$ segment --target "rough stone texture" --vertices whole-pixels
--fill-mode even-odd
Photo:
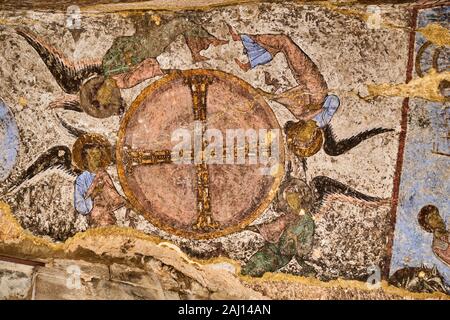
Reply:
[[[63,300],[61,299],[92,300],[162,299],[176,300],[181,299],[243,299],[242,295],[221,291],[211,292],[199,283],[170,268],[155,267],[155,263],[148,263],[145,269],[119,264],[105,265],[78,260],[65,260],[57,259],[48,263],[45,267],[30,267],[15,263],[0,262],[1,268],[0,279],[1,299]],[[403,291],[389,287],[383,282],[383,289],[370,290],[357,282],[340,282],[324,286],[314,282],[308,283],[307,279],[301,278],[303,282],[280,279],[268,279],[264,281],[244,280],[244,285],[273,299],[391,299],[412,299],[416,298],[445,299],[445,295],[405,295]],[[74,267],[79,268],[80,282],[77,286],[76,274],[73,273]]]
[[[310,298],[355,299],[442,298],[440,295],[417,295],[393,289],[384,282],[380,290],[371,291],[364,287],[371,266],[386,268],[386,258],[390,258],[389,239],[393,227],[390,213],[397,203],[391,201],[401,133],[405,133],[400,125],[404,92],[365,99],[369,87],[403,85],[407,74],[409,30],[411,16],[410,5],[380,5],[384,23],[378,30],[367,25],[366,6],[355,4],[339,7],[330,4],[266,3],[248,3],[243,5],[216,8],[206,7],[204,11],[177,12],[199,22],[215,37],[229,40],[226,22],[241,33],[286,33],[314,60],[328,85],[328,91],[339,96],[342,105],[331,121],[337,138],[342,139],[375,127],[391,128],[395,131],[374,137],[339,157],[332,157],[321,151],[308,159],[306,177],[309,181],[320,175],[328,176],[365,193],[384,199],[375,204],[336,197],[327,197],[315,218],[314,250],[305,259],[320,280],[349,279],[362,281],[319,282],[312,278],[288,277],[286,273],[302,275],[301,267],[293,260],[276,274],[257,280],[239,276],[240,267],[263,245],[264,239],[254,232],[244,231],[213,239],[200,241],[177,237],[158,229],[137,213],[116,212],[117,227],[90,229],[86,218],[73,210],[73,177],[58,169],[50,170],[32,179],[10,194],[4,194],[4,185],[0,183],[0,200],[10,204],[11,214],[0,213],[0,251],[16,256],[48,257],[47,266],[32,271],[20,266],[1,267],[0,292],[4,298],[49,298],[179,299],[260,298],[293,299]],[[63,92],[35,52],[11,27],[26,25],[72,59],[101,58],[118,36],[133,35],[140,23],[141,7],[135,12],[120,12],[121,6],[98,6],[99,14],[93,14],[87,7],[83,14],[83,30],[77,35],[65,28],[65,11],[14,11],[8,1],[8,7],[0,12],[0,94],[13,113],[20,129],[21,144],[18,159],[12,177],[16,176],[45,150],[57,144],[71,147],[76,139],[60,126],[57,115],[74,127],[103,134],[115,145],[120,120],[118,116],[100,120],[77,112],[48,110],[48,104]],[[157,59],[163,69],[214,68],[238,76],[256,88],[271,92],[282,92],[296,84],[285,57],[279,53],[269,64],[244,72],[233,62],[234,57],[245,61],[242,44],[231,41],[223,46],[211,47],[201,52],[209,61],[194,62],[183,37],[178,37]],[[80,289],[67,289],[67,267],[79,265],[82,277]],[[410,127],[426,126],[428,115],[420,110],[428,106],[422,99],[415,99],[411,105],[421,113],[421,118],[410,117]],[[270,105],[281,126],[294,117],[282,104],[270,101]],[[127,107],[153,79],[121,91]],[[265,222],[281,215],[270,205],[253,224]],[[294,177],[304,177],[300,162],[294,161]],[[116,169],[111,167],[108,171],[120,192]],[[162,4],[156,1],[147,9],[156,9]],[[415,221],[417,212],[412,212],[408,220]],[[430,244],[423,242],[420,246],[429,250]],[[197,5],[205,5],[206,0],[199,0]],[[164,14],[150,10],[149,14]]]
[[[130,229],[126,232],[122,229],[105,229],[76,236],[64,245],[55,245],[48,241],[40,239],[23,230],[6,210],[2,209],[0,213],[0,240],[3,244],[0,248],[0,253],[7,253],[11,255],[39,258],[46,263],[45,267],[30,267],[15,263],[1,262],[0,290],[2,299],[200,299],[383,299],[449,299],[443,294],[416,294],[389,286],[384,281],[380,290],[369,290],[363,282],[339,280],[326,283],[314,279],[277,274],[269,275],[261,279],[236,276],[236,266],[230,261],[212,261],[202,264],[190,259],[175,247],[167,243],[159,243],[145,235]],[[62,256],[71,258],[55,259],[48,256]],[[79,273],[79,288],[75,277]]]
[[[46,266],[37,268],[34,274],[34,292],[32,296],[37,299],[53,298],[66,299],[93,299],[97,298],[110,299],[212,299],[216,297],[231,299],[264,299],[263,295],[246,287],[241,283],[233,265],[231,271],[220,264],[208,264],[204,265],[190,259],[171,243],[159,242],[154,238],[134,230],[114,227],[91,230],[76,236],[63,244],[55,244],[48,240],[36,237],[21,228],[10,214],[8,208],[0,208],[0,253],[12,256],[39,257],[47,262]],[[75,285],[73,280],[74,270],[79,270],[81,287],[77,290],[72,289]],[[5,298],[12,298],[9,292]],[[64,259],[54,259],[58,257],[64,257]],[[68,280],[70,291],[67,286]]]
[[[433,299],[448,299],[448,296],[442,294],[431,297],[423,294],[409,295],[404,295],[405,291],[399,290],[395,288],[386,286],[386,283],[382,283],[380,289],[372,289],[364,288],[364,284],[353,282],[346,283],[342,281],[325,286],[316,285],[306,282],[302,283],[292,279],[288,280],[266,281],[255,282],[248,284],[249,287],[273,299],[288,300],[314,300],[318,299],[323,300],[392,300]]]
[[[403,82],[406,66],[408,33],[401,28],[373,30],[355,16],[336,13],[326,7],[312,5],[302,6],[286,3],[282,5],[252,4],[239,7],[229,7],[189,15],[204,25],[210,33],[221,39],[229,39],[225,23],[230,23],[238,32],[259,33],[287,32],[316,63],[328,84],[330,93],[339,95],[342,107],[332,120],[337,138],[344,138],[373,127],[395,128],[395,132],[378,136],[339,157],[329,157],[322,151],[308,159],[308,179],[321,174],[336,179],[368,194],[384,198],[389,197],[392,187],[398,136],[401,99],[394,97],[365,102],[355,94],[364,89],[365,83]],[[41,152],[56,143],[71,146],[74,140],[59,124],[53,112],[46,112],[45,108],[61,91],[33,50],[17,35],[6,29],[2,34],[2,73],[7,85],[0,89],[0,94],[14,110],[21,132],[22,145],[14,174],[22,169]],[[36,234],[61,241],[87,228],[85,217],[75,214],[71,203],[73,179],[57,171],[49,171],[20,189],[12,196],[7,198],[22,225]],[[74,59],[102,57],[116,36],[134,34],[133,19],[117,15],[83,15],[83,32],[76,42],[66,28],[60,28],[65,16],[57,13],[51,15],[30,11],[34,31]],[[245,73],[233,62],[234,56],[244,60],[242,43],[230,41],[227,45],[207,48],[202,54],[211,60],[194,64],[184,40],[180,37],[158,58],[162,68],[216,68],[238,76],[256,87],[271,91],[273,86],[265,82],[265,73],[270,73],[272,78],[279,80],[278,91],[285,90],[296,84],[289,70],[284,55],[277,55],[270,64]],[[137,229],[173,242],[195,257],[209,258],[221,255],[244,262],[262,245],[260,235],[246,231],[211,240],[197,241],[171,235],[154,227],[140,215],[131,214]],[[379,265],[381,249],[385,244],[385,238],[376,237],[365,247],[377,246],[375,257],[356,261],[358,272],[347,273],[348,263],[356,263],[349,257],[342,256],[339,261],[332,257],[325,264],[335,273],[317,271],[323,279],[343,277],[364,277],[362,270],[373,264]],[[95,127],[97,132],[104,134],[115,144],[119,117],[98,120],[83,114],[63,110],[59,115],[72,125],[83,130]],[[336,228],[317,235],[318,250],[346,252],[354,243],[348,243],[345,247],[333,248],[328,237],[335,245],[349,238]],[[409,13],[403,7],[382,7],[389,22],[402,26],[407,24]],[[350,205],[342,209],[349,213],[340,217],[344,228],[355,224],[353,217],[362,217],[359,206]],[[293,117],[281,104],[269,102],[281,125]],[[128,106],[151,79],[131,89],[123,90],[123,95]],[[367,207],[368,215],[376,221],[386,221],[386,210]],[[7,88],[15,88],[14,96],[26,97],[26,107],[19,106]],[[258,218],[258,223],[272,219],[277,213],[269,209]],[[130,223],[120,212],[117,216],[119,225],[128,227]],[[324,220],[317,219],[319,231],[331,225]],[[13,15],[9,20],[15,23],[25,21],[25,17]],[[116,179],[115,168],[108,171]],[[364,11],[364,7],[355,6],[354,9]],[[8,64],[12,60],[16,60],[16,64]],[[33,86],[32,91],[24,86]]]
[[[49,267],[39,268],[36,273],[32,299],[40,300],[59,299],[91,299],[108,300],[115,299],[119,300],[152,299],[165,299],[161,287],[157,288],[154,283],[135,281],[129,281],[136,276],[136,270],[126,270],[127,266],[115,266],[116,269],[122,267],[122,271],[126,271],[126,276],[118,279],[109,274],[109,267],[105,265],[93,264],[78,260],[74,261],[57,260]],[[78,286],[76,278],[78,273],[72,273],[77,267],[80,272],[80,281]]]
[[[338,278],[366,281],[370,274],[368,268],[372,266],[382,266],[385,255],[384,251],[387,244],[387,239],[389,204],[381,204],[375,209],[361,203],[359,205],[349,204],[347,199],[334,196],[327,205],[316,218],[317,226],[314,238],[314,248],[311,256],[307,258],[308,264],[314,268],[316,277],[326,281]],[[282,272],[293,274],[301,274],[301,269],[294,258],[290,264],[283,268]],[[360,240],[355,244],[355,238]],[[336,268],[337,264],[342,267]]]
[[[24,299],[30,297],[32,284],[33,267],[31,266],[21,265],[9,262],[0,261],[0,299]]]
[[[55,2],[46,0],[28,0],[17,2],[13,0],[3,0],[2,5],[6,8],[18,9],[51,10],[52,12],[66,9],[68,6],[76,4],[83,7],[94,8],[98,10],[109,12],[130,9],[138,10],[167,9],[175,10],[184,9],[191,9],[208,8],[216,6],[224,6],[232,4],[242,3],[259,2],[258,0],[181,0],[177,1],[165,0],[126,0],[116,1],[98,0],[64,0]],[[445,0],[420,0],[416,1],[408,0],[342,0],[333,1],[328,2],[337,2],[341,4],[347,2],[351,4],[357,3],[368,4],[390,4],[392,3],[399,4],[403,3],[412,6],[416,4],[435,4],[445,2]],[[301,3],[315,2],[315,0],[299,0],[295,2]]]

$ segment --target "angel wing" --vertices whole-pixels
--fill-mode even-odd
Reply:
[[[68,133],[77,138],[85,134],[87,134],[87,131],[77,128],[71,125],[64,120],[60,115],[56,114],[56,116],[61,124],[67,131]]]
[[[369,202],[375,202],[383,200],[377,197],[370,196],[360,192],[340,182],[325,176],[316,176],[311,181],[310,185],[314,192],[316,196],[317,205],[321,205],[326,196],[333,194],[341,194],[350,197]]]
[[[9,194],[26,182],[30,180],[34,177],[50,169],[58,169],[71,176],[76,177],[78,173],[76,169],[72,165],[72,157],[71,150],[66,146],[54,146],[43,153],[25,170],[17,176],[8,178],[3,184],[6,188],[3,188],[3,195]]]
[[[333,156],[337,156],[342,154],[357,146],[363,141],[379,134],[387,132],[394,131],[393,129],[380,128],[376,128],[362,132],[349,138],[338,141],[336,141],[336,138],[331,126],[328,124],[323,128],[324,132],[324,144],[323,148],[326,154]]]
[[[48,68],[61,88],[67,93],[73,94],[78,92],[83,81],[93,75],[98,74],[102,74],[102,64],[100,60],[88,60],[76,62],[71,61],[62,53],[48,44],[46,41],[34,34],[26,28],[22,27],[20,28],[16,28],[16,32],[21,36],[34,48]]]
[[[84,111],[81,107],[80,103],[80,99],[78,95],[67,95],[60,97],[53,101],[48,105],[49,109],[62,109],[74,111],[79,112],[84,112]]]

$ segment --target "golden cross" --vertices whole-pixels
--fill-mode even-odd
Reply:
[[[185,155],[182,150],[176,153],[170,150],[149,150],[124,148],[124,163],[127,173],[131,174],[136,166],[145,165],[152,165],[173,163],[182,158],[186,160],[194,160],[196,171],[196,205],[198,217],[193,227],[193,229],[206,231],[219,228],[219,223],[214,220],[211,213],[210,178],[208,167],[208,159],[215,156],[213,149],[209,155],[205,153],[206,144],[205,137],[207,114],[207,95],[208,85],[212,82],[207,76],[201,75],[194,75],[196,76],[186,77],[184,83],[189,86],[191,92],[194,120],[201,123],[201,150],[198,152],[195,147],[191,150],[189,155]],[[267,146],[260,146],[258,140],[256,148],[251,149],[247,141],[243,147],[238,147],[233,144],[233,156],[234,160],[238,156],[238,152],[244,150],[244,156],[257,156],[257,152],[266,152],[271,157],[271,140]],[[226,157],[228,152],[227,148],[223,148],[223,156]]]

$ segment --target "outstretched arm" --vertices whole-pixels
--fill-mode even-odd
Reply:
[[[83,110],[80,105],[80,100],[79,95],[75,95],[71,94],[72,95],[67,95],[61,96],[56,99],[49,104],[48,108],[51,109],[62,109],[74,111],[79,112],[83,112]]]
[[[188,47],[191,52],[192,57],[194,62],[195,63],[208,60],[208,58],[199,53],[203,50],[207,50],[210,45],[217,46],[222,45],[228,43],[228,41],[218,39],[204,31],[208,36],[200,36],[184,35],[185,40]]]
[[[293,214],[289,213],[285,213],[271,221],[263,223],[258,225],[246,227],[247,230],[259,233],[267,242],[276,243],[280,238],[287,225],[289,225],[297,217]]]
[[[290,69],[300,89],[308,94],[309,100],[309,104],[322,104],[323,101],[327,93],[327,86],[325,81],[317,66],[315,64],[308,56],[289,36],[283,35],[251,35],[251,37],[263,47],[273,56],[280,52],[284,54]]]
[[[148,58],[143,61],[131,69],[130,71],[113,76],[113,78],[116,82],[117,86],[121,89],[125,89],[133,87],[146,80],[154,77],[159,76],[164,74],[159,65],[158,61],[154,58]]]

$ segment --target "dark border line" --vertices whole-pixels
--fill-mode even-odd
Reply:
[[[37,261],[30,260],[14,257],[2,255],[0,255],[0,261],[4,261],[19,264],[33,266],[45,266],[45,263]]]
[[[400,187],[401,177],[403,167],[404,153],[406,140],[409,105],[409,98],[405,98],[402,103],[401,129],[399,136],[399,143],[393,185],[393,189],[391,203],[391,209],[389,215],[390,223],[388,233],[388,240],[385,258],[382,268],[382,277],[387,280],[389,277],[392,254],[394,236],[397,214],[397,210]],[[414,63],[415,37],[415,31],[417,22],[418,8],[413,8],[411,11],[410,26],[411,30],[409,36],[408,60],[406,74],[406,83],[410,82],[412,78],[412,74]]]

